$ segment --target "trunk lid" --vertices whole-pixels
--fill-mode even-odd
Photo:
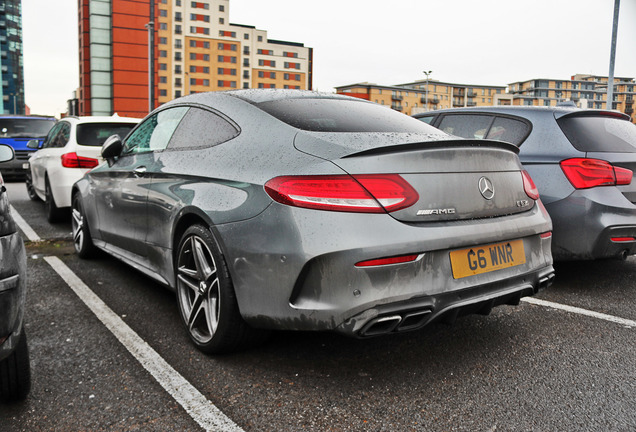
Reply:
[[[420,223],[498,217],[528,211],[533,207],[534,201],[525,194],[517,147],[507,143],[478,140],[448,139],[444,141],[423,141],[414,134],[375,134],[375,138],[365,134],[352,140],[353,144],[343,144],[342,134],[323,134],[319,137],[302,134],[296,137],[296,148],[319,157],[330,157],[332,162],[349,174],[399,174],[418,192],[419,198],[415,204],[405,209],[390,213],[395,219],[407,223]],[[337,139],[335,147],[328,144]]]

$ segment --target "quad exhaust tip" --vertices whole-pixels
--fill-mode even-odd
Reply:
[[[401,315],[397,314],[378,317],[371,320],[366,324],[360,332],[360,336],[366,337],[377,336],[393,332],[397,332],[413,330],[424,326],[432,312],[431,310],[428,309],[422,310],[407,312]]]

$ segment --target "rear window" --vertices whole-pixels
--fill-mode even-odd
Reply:
[[[566,136],[575,148],[582,152],[610,152],[629,153],[636,152],[636,125],[626,120],[608,116],[581,116],[579,117],[563,117],[557,120],[557,122]]]
[[[479,114],[449,114],[444,116],[437,127],[447,133],[464,138],[477,139],[490,139],[508,142],[519,146],[524,140],[530,132],[530,125],[522,120],[507,117]]]
[[[287,99],[258,103],[258,107],[282,121],[292,126],[306,131],[323,132],[398,132],[421,133],[440,133],[436,129],[418,120],[384,106],[368,102],[333,99],[317,99],[303,98],[301,99]]]
[[[55,124],[55,120],[53,119],[48,120],[44,119],[30,119],[26,118],[22,119],[8,119],[0,119],[0,137],[19,138],[44,138]]]
[[[77,125],[77,131],[76,136],[78,144],[86,146],[101,146],[107,138],[115,134],[119,135],[122,139],[126,137],[130,131],[137,124],[131,123],[86,123]]]

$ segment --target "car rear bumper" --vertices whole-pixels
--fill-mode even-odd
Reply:
[[[21,336],[21,331],[23,324],[25,298],[26,294],[26,257],[22,237],[17,233],[6,236],[0,237],[0,259],[2,263],[2,268],[0,274],[0,360],[6,358],[15,348]]]
[[[251,325],[258,327],[293,330],[335,330],[355,336],[371,335],[379,329],[369,330],[368,325],[385,316],[399,315],[398,330],[418,328],[451,310],[464,313],[476,304],[515,303],[521,296],[530,295],[549,284],[553,274],[550,237],[539,235],[552,229],[542,204],[523,215],[456,223],[438,223],[425,226],[401,223],[386,215],[369,215],[337,214],[286,207],[275,204],[257,218],[239,223],[216,226],[235,288],[241,314]],[[525,252],[525,263],[511,267],[457,279],[453,277],[450,251],[521,238]],[[367,267],[355,267],[359,261],[417,253],[419,259],[407,263]],[[255,233],[245,238],[244,232]]]
[[[624,258],[629,255],[636,254],[636,241],[628,239],[636,237],[636,206],[626,199],[622,193],[613,187],[602,187],[598,188],[576,191],[566,198],[546,205],[554,223],[553,236],[553,256],[555,260],[585,260],[609,258]]]

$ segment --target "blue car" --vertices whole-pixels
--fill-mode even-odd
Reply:
[[[0,171],[5,178],[23,178],[27,175],[24,166],[35,149],[26,147],[29,140],[38,139],[40,145],[56,121],[55,117],[31,115],[0,115],[0,144],[4,144],[13,148],[15,157],[10,161],[0,163]]]

